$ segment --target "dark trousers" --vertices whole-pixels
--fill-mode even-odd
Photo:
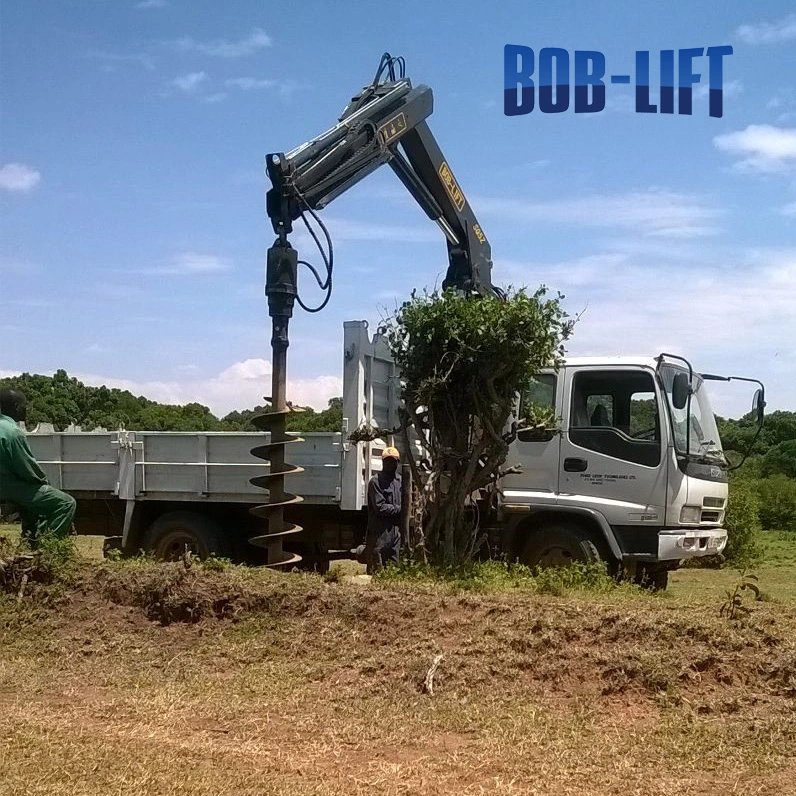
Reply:
[[[401,540],[400,531],[396,528],[384,531],[380,535],[369,534],[366,543],[366,548],[364,556],[366,561],[368,574],[372,574],[390,564],[399,562]]]
[[[63,538],[70,533],[76,509],[76,503],[73,497],[49,485],[43,485],[36,490],[27,502],[18,504],[22,521],[22,535],[30,542],[35,543],[39,533],[44,530],[48,530],[56,536]]]

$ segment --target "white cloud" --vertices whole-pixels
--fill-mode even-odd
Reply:
[[[208,76],[204,71],[191,73],[175,78],[170,82],[170,86],[186,93],[191,93],[197,90],[200,86],[206,82]]]
[[[0,303],[10,306],[21,307],[28,309],[39,309],[48,308],[54,306],[55,302],[49,299],[45,299],[36,297],[28,297],[26,298],[9,299],[7,298],[0,298]]]
[[[23,193],[30,192],[40,182],[41,176],[39,171],[25,164],[12,162],[3,165],[0,169],[0,189],[10,192]]]
[[[332,219],[323,218],[333,239],[352,241],[383,241],[421,243],[440,240],[440,232],[434,225],[418,226],[387,224],[375,224],[333,217]]]
[[[570,355],[630,355],[653,356],[665,350],[691,358],[696,369],[762,378],[766,385],[770,408],[796,408],[796,383],[792,380],[796,359],[791,343],[796,337],[796,315],[793,311],[793,297],[796,293],[796,248],[790,249],[758,249],[739,253],[736,258],[698,259],[688,262],[628,253],[608,252],[567,262],[520,262],[497,259],[494,274],[501,274],[501,282],[534,287],[541,281],[566,295],[565,304],[571,315],[586,309],[567,348]],[[736,416],[745,412],[752,393],[730,400],[720,387],[710,390],[717,412]]]
[[[736,35],[744,42],[751,45],[777,43],[796,39],[796,14],[792,14],[774,23],[766,22],[743,25],[736,30]]]
[[[232,263],[226,258],[215,255],[202,254],[191,252],[186,252],[175,255],[166,265],[135,269],[135,273],[155,275],[195,275],[221,273],[232,269]]]
[[[787,216],[796,218],[796,202],[792,202],[783,206],[780,210],[781,214]]]
[[[155,62],[152,56],[147,53],[116,53],[92,50],[87,53],[87,57],[95,59],[103,62],[105,71],[115,71],[119,65],[128,64],[137,64],[150,71],[155,69]]]
[[[260,28],[254,28],[250,34],[236,41],[230,41],[222,39],[204,42],[196,40],[190,37],[184,37],[177,40],[175,44],[178,49],[185,52],[197,52],[210,56],[226,58],[232,58],[250,55],[258,50],[270,46],[271,38]]]
[[[308,87],[304,84],[292,79],[271,79],[257,78],[249,76],[231,78],[225,81],[225,85],[246,91],[268,89],[276,89],[280,95],[287,98],[291,96],[296,90]]]
[[[660,190],[650,190],[618,194],[595,195],[533,203],[511,198],[496,198],[478,197],[472,201],[482,216],[496,216],[503,220],[524,223],[549,223],[626,228],[643,235],[677,238],[702,237],[720,232],[715,222],[724,211],[712,205],[703,197]]]
[[[109,353],[113,350],[108,346],[97,343],[93,343],[88,346],[84,348],[84,353],[93,354],[104,354]]]
[[[434,224],[418,226],[391,224],[377,224],[324,215],[322,219],[328,230],[336,250],[338,244],[345,242],[371,242],[375,241],[395,243],[418,243],[439,242],[444,240],[442,234]],[[316,245],[303,223],[297,221],[294,225],[294,232],[291,238],[292,244],[306,254],[307,250],[316,251]],[[314,220],[309,220],[325,247],[325,239]]]
[[[781,128],[769,125],[749,125],[743,130],[714,137],[714,144],[718,149],[740,157],[735,167],[742,171],[773,173],[783,171],[796,164],[796,128]]]
[[[742,82],[738,80],[732,80],[723,85],[723,95],[724,99],[734,98],[740,95],[744,89]],[[701,83],[694,89],[693,96],[695,100],[699,100],[706,99],[709,95],[709,84],[705,83]]]
[[[277,85],[277,81],[270,79],[260,79],[252,77],[240,77],[229,79],[225,81],[226,86],[235,87],[244,90],[248,90],[268,88]]]
[[[0,273],[10,274],[22,276],[29,276],[41,272],[41,267],[37,264],[24,260],[13,258],[8,258],[0,255]]]
[[[227,94],[223,92],[219,92],[212,94],[208,95],[204,98],[204,102],[212,104],[222,102],[226,98]]]
[[[165,8],[167,4],[166,0],[142,0],[136,4],[135,8],[140,9],[160,9]]]

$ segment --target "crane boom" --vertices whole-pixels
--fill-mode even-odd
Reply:
[[[429,218],[439,225],[447,241],[449,263],[443,286],[493,297],[500,295],[491,282],[491,249],[487,239],[426,121],[433,111],[433,91],[426,85],[413,86],[407,77],[366,86],[351,100],[334,127],[287,153],[274,153],[267,156],[267,171],[273,186],[267,193],[266,208],[276,234],[282,236],[292,231],[292,224],[304,211],[321,209],[381,166],[388,164]]]

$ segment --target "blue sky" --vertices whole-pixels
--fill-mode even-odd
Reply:
[[[196,0],[19,0],[2,4],[2,150],[0,154],[0,374],[65,369],[89,382],[123,386],[163,401],[200,400],[219,412],[251,405],[269,391],[270,323],[263,294],[264,255],[273,238],[264,209],[265,153],[288,150],[330,127],[352,95],[371,79],[383,50],[406,57],[408,77],[433,88],[436,108],[429,122],[492,245],[495,283],[559,289],[571,314],[585,310],[568,349],[574,355],[683,353],[701,370],[756,376],[766,381],[770,408],[796,409],[796,20],[792,2],[663,4],[646,2],[451,4],[408,1],[385,8],[371,2],[285,4]],[[340,390],[342,321],[365,318],[373,325],[410,291],[440,281],[447,265],[443,238],[385,167],[323,210],[336,250],[335,290],[328,308],[318,315],[297,314],[292,324],[289,398],[321,407]],[[611,74],[633,73],[634,51],[670,49],[732,45],[735,53],[725,59],[724,118],[708,117],[706,58],[692,116],[634,113],[632,86],[607,85],[608,105],[602,114],[503,115],[503,48],[505,43],[602,51]],[[717,412],[740,415],[751,394],[719,386],[712,390]],[[313,299],[311,280],[302,275],[305,294]]]

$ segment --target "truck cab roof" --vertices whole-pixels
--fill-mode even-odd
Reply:
[[[658,363],[655,357],[645,356],[589,356],[585,357],[569,357],[564,359],[564,367],[585,367],[589,366],[610,367],[643,367],[655,369]]]

